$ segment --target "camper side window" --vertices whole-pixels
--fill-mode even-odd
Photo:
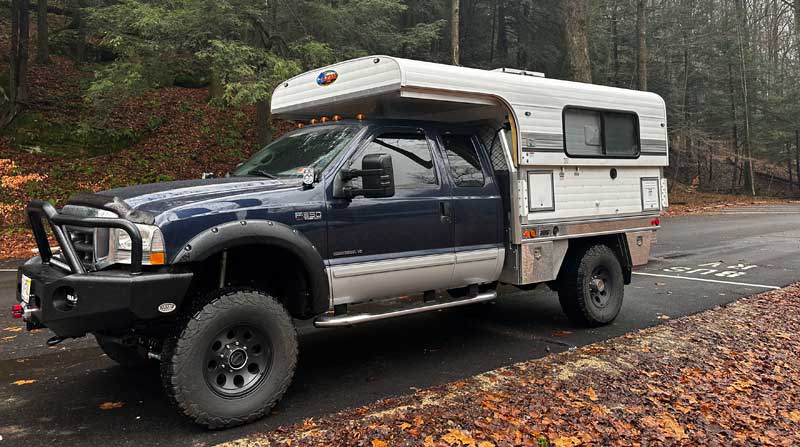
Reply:
[[[564,110],[564,132],[567,155],[575,157],[610,158],[635,158],[639,156],[640,148],[637,117],[634,113],[568,108]]]

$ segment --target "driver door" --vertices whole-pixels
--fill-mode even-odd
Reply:
[[[387,154],[392,157],[396,195],[385,198],[366,198],[361,196],[350,199],[335,199],[328,188],[328,246],[329,272],[334,304],[344,304],[446,287],[452,279],[455,262],[450,187],[441,171],[442,164],[432,141],[424,129],[412,127],[386,127],[375,130],[344,166],[360,170],[363,157],[369,154]],[[355,179],[353,185],[358,188],[360,179]]]

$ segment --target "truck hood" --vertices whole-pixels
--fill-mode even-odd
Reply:
[[[114,196],[123,200],[132,208],[158,215],[197,204],[212,202],[231,196],[236,196],[281,190],[296,189],[297,185],[276,180],[253,177],[232,177],[229,178],[175,181],[138,185],[108,190],[100,193],[107,196]]]

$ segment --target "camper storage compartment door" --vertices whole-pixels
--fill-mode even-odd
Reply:
[[[661,207],[661,191],[659,179],[655,177],[651,178],[641,178],[641,181],[642,211],[646,212],[651,211],[660,211]]]
[[[530,171],[527,173],[528,179],[529,212],[533,213],[538,212],[555,211],[555,205],[553,171]]]

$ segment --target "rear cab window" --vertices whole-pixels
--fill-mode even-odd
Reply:
[[[483,187],[486,181],[477,147],[471,135],[445,134],[441,134],[441,142],[447,161],[449,172],[456,187]]]

